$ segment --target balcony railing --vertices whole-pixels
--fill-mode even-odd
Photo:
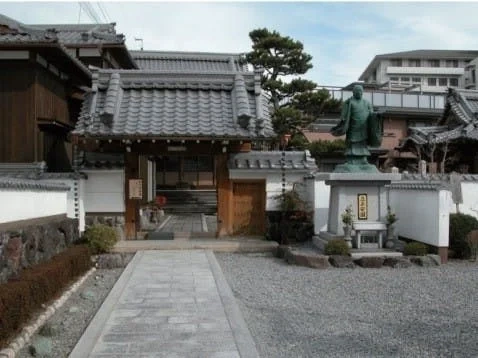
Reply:
[[[363,93],[363,98],[369,101],[375,107],[392,107],[407,108],[420,109],[443,110],[445,106],[445,94],[429,94],[399,93],[369,92],[368,91]],[[353,91],[333,90],[329,90],[330,95],[335,99],[340,100],[345,100],[353,95]]]

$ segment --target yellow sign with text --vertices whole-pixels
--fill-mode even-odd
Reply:
[[[368,203],[367,194],[359,194],[357,195],[358,209],[358,219],[361,220],[367,220],[368,216]]]

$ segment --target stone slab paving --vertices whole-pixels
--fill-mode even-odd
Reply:
[[[192,213],[190,214],[170,214],[171,217],[166,224],[159,229],[159,231],[164,232],[203,232],[202,225],[201,213]]]
[[[71,358],[130,357],[258,357],[256,347],[220,267],[211,251],[195,250],[185,251],[139,251],[125,270],[70,355]]]

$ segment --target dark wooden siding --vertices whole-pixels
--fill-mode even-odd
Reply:
[[[73,124],[70,118],[66,92],[64,83],[60,82],[59,78],[41,68],[36,70],[36,82],[35,86],[36,94],[36,115],[37,119],[50,119],[62,122],[63,123],[73,125]]]
[[[22,63],[18,62],[0,61],[2,68],[0,72],[0,162],[32,162],[35,158],[35,126],[34,85],[34,70],[30,67],[26,61]]]

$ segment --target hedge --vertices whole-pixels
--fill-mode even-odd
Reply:
[[[60,296],[68,284],[72,282],[75,278],[84,273],[91,267],[90,250],[85,245],[71,247],[53,257],[49,260],[40,264],[31,267],[22,271],[18,277],[12,278],[7,282],[0,285],[0,348],[6,346],[9,340],[17,335],[23,327],[43,305]]]

